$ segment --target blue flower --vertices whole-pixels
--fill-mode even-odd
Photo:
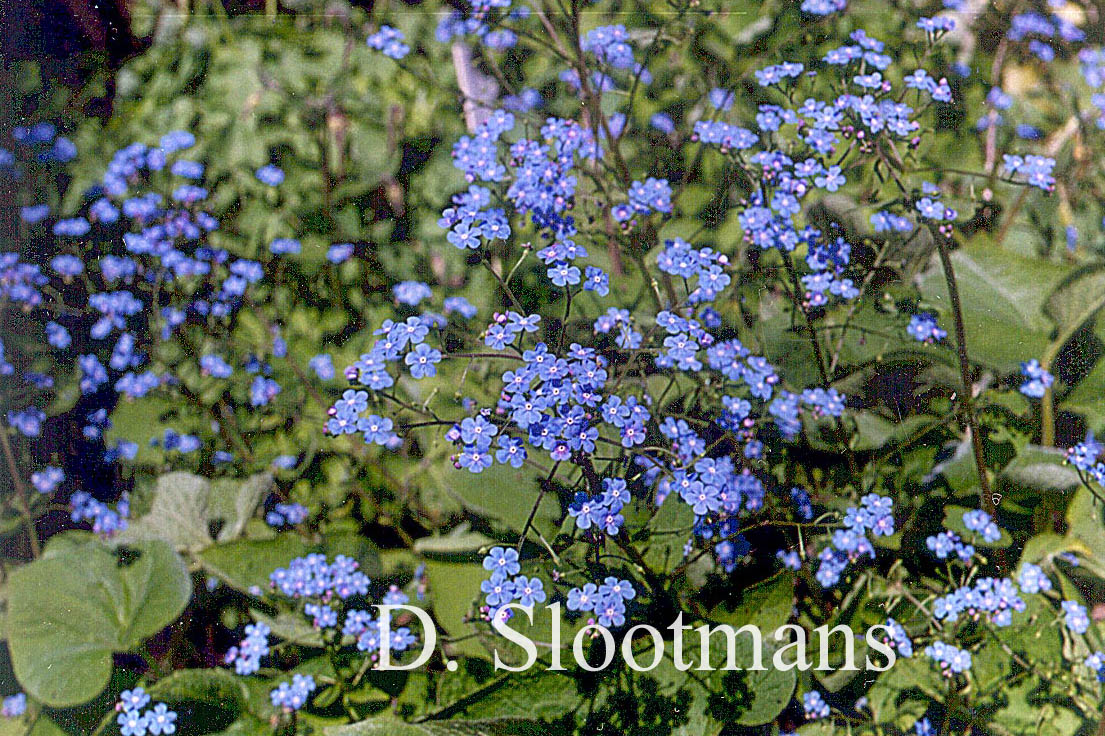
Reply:
[[[464,418],[460,425],[460,436],[462,441],[468,444],[473,444],[485,448],[490,445],[492,437],[498,432],[498,428],[489,422],[482,416]]]
[[[291,238],[277,238],[270,243],[270,250],[273,254],[280,255],[297,254],[301,252],[301,246],[298,240]]]
[[[313,371],[319,379],[325,381],[333,379],[335,375],[335,368],[331,356],[326,353],[313,356],[308,362],[308,367]]]
[[[597,615],[598,623],[603,626],[610,627],[617,627],[623,625],[626,619],[625,616],[626,606],[623,598],[619,597],[604,597],[600,595],[596,600],[594,610]]]
[[[148,720],[136,710],[127,710],[117,716],[117,724],[119,725],[122,736],[145,736],[148,732]]]
[[[926,312],[912,315],[907,329],[907,333],[916,340],[921,342],[932,343],[942,341],[947,335],[946,331],[938,327],[936,319],[932,314]]]
[[[484,569],[490,571],[502,574],[506,576],[512,576],[518,574],[520,571],[519,557],[517,551],[513,549],[497,546],[492,548],[484,559],[482,563]]]
[[[397,60],[405,57],[410,51],[410,47],[403,42],[405,38],[402,32],[390,26],[381,26],[380,30],[367,38],[367,45],[389,57]]]
[[[581,588],[573,588],[569,591],[567,599],[567,608],[572,611],[589,611],[594,610],[597,599],[597,586],[592,583],[587,583]]]
[[[54,492],[57,486],[65,480],[65,474],[62,469],[54,466],[46,466],[43,470],[32,473],[30,478],[32,486],[41,494],[46,495]]]
[[[432,297],[432,293],[429,286],[425,283],[414,281],[404,281],[393,286],[393,295],[398,303],[412,306],[416,306],[422,301]]]
[[[1018,576],[1018,583],[1022,591],[1029,594],[1049,591],[1053,588],[1050,580],[1039,566],[1031,563],[1022,563],[1020,572]]]
[[[150,702],[151,698],[142,687],[137,687],[132,690],[125,690],[120,694],[119,703],[121,708],[125,711],[133,710],[137,711],[143,708]]]
[[[465,446],[457,458],[457,466],[468,470],[473,473],[479,473],[488,468],[493,464],[493,456],[489,448],[483,448],[473,445]]]
[[[709,91],[708,98],[709,102],[716,110],[724,112],[729,110],[734,102],[735,96],[732,91],[721,88],[714,88]]]
[[[1064,614],[1064,623],[1070,630],[1077,634],[1084,634],[1088,631],[1090,624],[1086,607],[1075,601],[1065,600],[1061,602],[1061,607]]]
[[[478,310],[466,298],[459,296],[445,298],[443,302],[443,310],[446,315],[456,313],[465,319],[471,319],[476,316]]]
[[[18,693],[14,695],[4,697],[0,706],[0,715],[7,718],[15,718],[24,714],[26,710],[26,695],[23,693]]]
[[[655,129],[666,134],[672,134],[675,130],[675,125],[671,117],[667,113],[661,112],[657,112],[652,115],[650,119],[650,125]]]
[[[282,708],[287,711],[296,711],[303,707],[316,687],[313,677],[309,675],[302,675],[297,673],[293,675],[292,683],[281,682],[278,687],[270,692],[270,699],[273,705]]]
[[[255,175],[258,180],[262,183],[273,187],[277,186],[283,182],[285,178],[285,174],[282,169],[272,164],[268,164],[256,170]]]
[[[828,704],[824,701],[820,692],[813,690],[803,694],[803,706],[807,719],[814,720],[828,717],[830,713]]]
[[[499,448],[495,454],[495,460],[501,464],[508,464],[512,467],[519,468],[523,465],[527,455],[523,442],[521,440],[509,437],[504,434],[499,436],[497,442]]]
[[[1021,363],[1021,374],[1027,379],[1019,388],[1020,393],[1031,398],[1042,398],[1054,382],[1054,376],[1041,366],[1038,360],[1033,359]]]
[[[845,177],[841,173],[841,166],[830,166],[823,175],[820,175],[815,178],[815,184],[819,187],[826,189],[827,191],[834,192],[841,186],[846,183]]]
[[[149,732],[154,736],[158,736],[163,734],[167,736],[175,733],[177,714],[169,710],[164,703],[158,703],[145,715]]]
[[[389,444],[395,436],[393,429],[393,421],[389,418],[372,414],[367,417],[361,419],[356,423],[357,430],[362,432],[366,443],[371,442],[383,446]]]
[[[204,165],[200,163],[181,159],[174,162],[170,169],[171,174],[184,178],[196,180],[202,179],[204,174]]]
[[[50,207],[46,204],[35,205],[22,207],[20,211],[20,217],[26,224],[37,224],[46,218],[50,212]]]
[[[549,268],[547,274],[553,284],[560,287],[564,287],[580,283],[581,277],[581,273],[579,268],[562,261]]]
[[[945,676],[950,677],[954,674],[966,673],[972,667],[972,659],[970,653],[966,651],[940,641],[936,641],[924,650],[926,655],[940,666]]]
[[[621,580],[615,577],[611,576],[605,578],[603,585],[599,587],[599,595],[605,597],[614,596],[619,597],[626,601],[633,600],[636,596],[636,592],[631,582],[627,580]]]
[[[1001,536],[1001,531],[986,512],[981,510],[974,510],[963,513],[963,519],[966,529],[980,533],[985,541],[989,543],[994,543],[1000,540]]]
[[[531,606],[546,600],[546,594],[543,588],[543,582],[537,578],[528,578],[525,576],[518,576],[512,581],[517,599],[522,606]]]
[[[48,343],[53,347],[60,349],[66,349],[71,343],[71,338],[70,334],[65,327],[55,322],[51,321],[46,324],[45,329]]]
[[[436,376],[436,364],[442,360],[441,352],[422,342],[405,355],[404,363],[409,366],[412,377],[418,379]]]
[[[250,402],[252,406],[257,407],[264,406],[270,403],[274,397],[282,391],[281,386],[274,380],[260,376],[256,376],[253,380],[250,390]]]
[[[355,248],[354,244],[348,243],[332,244],[327,251],[327,260],[334,264],[339,264],[344,262],[352,256]]]
[[[59,220],[54,224],[52,231],[55,235],[71,237],[79,237],[85,235],[90,231],[91,227],[88,221],[82,217]]]
[[[490,579],[482,581],[480,588],[485,595],[485,601],[488,606],[497,607],[516,599],[516,589],[513,582],[509,581],[503,576],[496,573]]]
[[[587,266],[585,272],[584,289],[594,291],[600,296],[606,296],[609,292],[609,277],[602,269],[592,266]]]

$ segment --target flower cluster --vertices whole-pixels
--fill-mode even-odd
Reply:
[[[484,558],[482,564],[484,569],[491,573],[489,578],[481,583],[481,591],[484,595],[485,606],[481,610],[489,621],[509,615],[509,610],[502,610],[503,606],[509,603],[516,602],[523,606],[533,606],[546,600],[547,596],[543,583],[538,577],[529,577],[519,574],[521,569],[518,551],[497,546],[492,548]]]
[[[358,570],[359,562],[343,555],[339,555],[329,564],[325,555],[316,553],[292,560],[287,568],[277,568],[270,576],[270,585],[285,596],[292,598],[318,598],[327,601],[334,597],[344,601],[354,595],[366,595],[371,581],[366,575]]]
[[[933,615],[939,620],[957,621],[961,613],[975,620],[982,614],[986,614],[990,622],[999,627],[1009,626],[1012,622],[1012,613],[1025,610],[1026,605],[1012,580],[1007,578],[999,579],[987,577],[976,580],[973,586],[960,588],[945,596],[936,599],[933,604]]]
[[[570,611],[593,612],[596,616],[599,624],[606,627],[615,627],[623,625],[626,620],[625,614],[628,603],[636,597],[636,590],[630,581],[611,576],[607,576],[600,586],[589,582],[580,587],[573,587],[567,594],[567,607]]]
[[[1089,433],[1084,441],[1067,450],[1065,454],[1066,460],[1091,479],[1105,486],[1105,462],[1099,460],[1105,452],[1105,447],[1094,439],[1093,433]]]
[[[820,692],[816,690],[812,690],[803,694],[802,702],[807,719],[814,720],[828,717],[830,713],[829,705],[824,701]]]
[[[329,563],[325,555],[316,553],[292,560],[288,568],[278,568],[270,576],[271,587],[283,595],[303,603],[302,611],[313,627],[338,646],[353,644],[357,651],[370,655],[370,661],[375,661],[383,648],[391,655],[407,651],[418,639],[406,625],[392,628],[379,619],[374,619],[368,611],[351,606],[359,600],[367,600],[371,581],[366,575],[358,570],[359,563],[345,555],[338,555]],[[295,710],[302,706],[313,689],[313,683],[293,681],[290,687],[285,683],[271,694],[274,704]],[[409,598],[394,588],[383,597],[383,604],[406,604]],[[255,654],[247,666],[254,665],[259,655]],[[267,635],[268,630],[255,630]],[[237,657],[245,656],[240,650]]]
[[[281,682],[270,694],[270,699],[273,705],[282,709],[286,712],[297,711],[307,703],[312,693],[316,690],[317,686],[312,676],[295,673],[291,682]]]
[[[263,623],[257,622],[245,626],[245,636],[238,645],[230,648],[223,659],[225,665],[233,664],[237,674],[242,675],[256,674],[260,667],[260,660],[270,653],[268,638],[271,633],[270,627]]]
[[[18,693],[13,695],[4,697],[0,703],[0,716],[7,718],[15,718],[25,714],[27,703],[26,695],[23,693]]]
[[[120,712],[117,718],[117,723],[123,736],[167,736],[177,731],[177,713],[168,709],[164,703],[158,703],[143,712],[143,708],[150,704],[151,698],[141,686],[130,690],[123,691],[115,709]]]
[[[903,626],[893,618],[888,618],[886,624],[889,628],[888,637],[886,641],[889,645],[897,650],[898,656],[909,658],[912,657],[914,650],[913,642]]]
[[[1035,358],[1021,364],[1021,373],[1025,380],[1019,388],[1020,393],[1032,398],[1042,398],[1054,382],[1054,378]]]
[[[894,534],[893,499],[869,493],[862,498],[860,507],[848,507],[844,519],[844,528],[833,532],[831,545],[824,548],[818,558],[821,563],[815,575],[819,583],[827,588],[836,584],[850,563],[865,555],[874,558],[875,553],[867,532],[876,537]]]
[[[972,665],[972,658],[970,652],[941,641],[936,641],[924,649],[925,654],[939,666],[944,676],[951,677],[957,674],[963,674],[970,670]]]
[[[1001,531],[989,514],[981,510],[971,510],[963,513],[962,520],[966,529],[973,533],[969,542],[965,542],[955,530],[947,529],[926,538],[926,546],[939,560],[947,559],[953,554],[964,562],[969,562],[975,554],[975,546],[970,542],[983,542],[989,545],[998,542],[1001,537]]]
[[[0,253],[0,298],[21,306],[29,334],[39,331],[58,357],[58,364],[76,364],[79,390],[94,406],[83,429],[85,438],[98,444],[112,424],[107,410],[117,399],[137,400],[157,391],[174,390],[190,370],[150,359],[164,342],[189,339],[185,332],[195,324],[210,330],[226,329],[246,297],[249,286],[261,280],[266,270],[262,261],[235,256],[209,241],[220,228],[219,220],[206,209],[205,164],[183,157],[196,141],[190,132],[173,130],[152,146],[136,142],[116,152],[80,215],[61,219],[45,205],[26,206],[20,213],[32,237],[52,237],[53,253],[45,264],[30,262],[17,253]],[[51,391],[59,390],[51,374],[27,370],[22,375],[32,390],[18,392],[20,402],[6,411],[7,423],[25,437],[40,436],[46,416],[43,410]],[[81,490],[70,497],[73,522],[91,522],[95,532],[108,536],[125,528],[129,504],[125,496],[113,504]],[[63,162],[76,155],[69,142],[46,124],[15,131],[16,140],[42,154],[37,160]],[[250,396],[254,406],[266,406],[281,390],[266,364],[252,357],[243,367],[255,376]],[[150,444],[167,452],[194,453],[202,447],[201,437],[168,429]],[[200,374],[223,380],[231,378],[235,368],[218,353],[208,352],[199,359]],[[33,488],[50,495],[65,483],[64,472],[50,465],[31,475]],[[133,459],[139,448],[134,443],[121,440],[102,450],[106,462]],[[274,187],[283,179],[282,171],[271,165],[258,170],[257,178]],[[59,293],[83,306],[92,319],[85,319],[71,309],[55,309]],[[19,362],[7,360],[0,346],[0,374],[14,373]],[[232,461],[233,454],[220,449],[213,458],[218,464]],[[273,356],[282,356],[279,337],[274,341]]]
[[[591,497],[583,491],[578,492],[568,510],[568,514],[575,518],[576,527],[584,531],[593,529],[597,532],[616,536],[625,520],[620,511],[630,499],[625,480],[606,478],[602,480],[603,493],[596,497]]]
[[[404,34],[396,28],[384,25],[378,31],[367,38],[367,45],[371,48],[379,51],[386,56],[393,59],[402,59],[410,53],[410,47],[406,44]]]
[[[907,333],[917,341],[930,344],[940,342],[947,336],[947,332],[938,326],[936,318],[931,314],[926,312],[911,316],[909,324],[907,327]]]

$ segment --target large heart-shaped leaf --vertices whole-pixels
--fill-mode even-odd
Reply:
[[[112,670],[112,653],[130,651],[174,620],[183,610],[191,595],[191,578],[182,560],[166,542],[146,541],[116,553],[97,540],[80,544],[57,546],[51,554],[14,571],[8,584],[8,634],[13,666],[17,678],[30,695],[52,707],[68,707],[88,701],[105,688]]]
[[[241,536],[247,523],[273,484],[271,473],[260,473],[243,480],[220,480],[213,483],[206,478],[185,472],[170,472],[157,479],[149,512],[131,523],[115,540],[120,543],[130,543],[142,540],[159,539],[167,541],[180,551],[198,552],[214,543],[212,532],[217,533],[219,542],[229,541]]]

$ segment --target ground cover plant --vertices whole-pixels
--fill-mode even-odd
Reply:
[[[213,1],[190,7],[142,5],[133,23],[150,48],[77,91],[51,91],[35,65],[12,66],[7,105],[19,117],[1,130],[0,366],[1,734],[598,734],[1101,734],[1105,669],[1105,447],[1105,229],[1105,30],[1096,5],[1071,2],[582,2],[351,5],[309,2],[240,7]],[[765,631],[762,651],[745,635],[733,644],[689,632],[722,624]],[[683,666],[672,645],[683,636],[715,666]],[[110,93],[111,116],[83,116],[85,101]],[[503,634],[504,626],[537,643],[531,652]],[[795,640],[766,636],[786,626]]]

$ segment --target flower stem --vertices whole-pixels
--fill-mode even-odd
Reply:
[[[8,467],[9,472],[21,510],[32,554],[35,559],[40,556],[40,545],[33,518],[30,511],[27,489],[20,475],[13,451],[7,435],[7,428],[0,424],[0,440]]]
[[[981,503],[983,510],[992,515],[996,512],[997,501],[991,492],[979,429],[973,408],[971,372],[968,354],[962,307],[955,274],[948,247],[947,239],[937,232],[935,237],[953,311],[959,367],[962,386],[962,393],[959,402],[961,416],[967,425],[971,440],[973,452],[979,478]]]

